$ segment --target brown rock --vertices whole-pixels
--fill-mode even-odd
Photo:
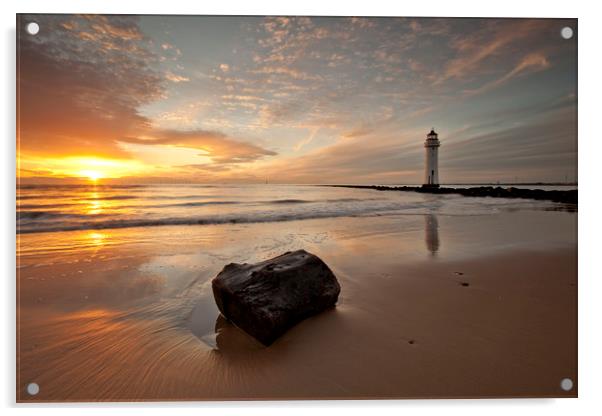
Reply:
[[[340,286],[334,274],[320,258],[303,250],[289,252],[269,260],[254,264],[229,264],[211,281],[215,300],[221,313],[230,321],[265,345],[269,345],[290,328],[304,319],[332,307],[336,304],[340,290]]]

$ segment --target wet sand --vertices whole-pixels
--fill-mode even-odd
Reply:
[[[324,219],[275,223],[87,231],[20,235],[18,262],[18,401],[181,400],[342,398],[577,397],[577,383],[570,393],[560,389],[560,379],[567,377],[577,380],[577,270],[576,213],[519,210],[484,216],[417,215]],[[343,288],[337,308],[298,324],[267,349],[218,316],[210,290],[210,281],[226,262],[257,261],[301,247],[323,258],[336,274]],[[31,398],[25,391],[29,382],[39,383],[41,393]]]

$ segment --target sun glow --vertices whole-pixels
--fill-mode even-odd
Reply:
[[[80,176],[86,177],[90,179],[91,181],[96,182],[100,179],[104,177],[104,173],[94,170],[83,170],[79,172]]]
[[[82,179],[95,183],[104,178],[118,178],[138,175],[143,172],[148,171],[149,167],[137,160],[123,159],[114,159],[92,156],[70,156],[62,158],[23,158],[22,167],[34,172],[39,171],[43,171],[45,176]],[[33,176],[26,174],[22,176]]]

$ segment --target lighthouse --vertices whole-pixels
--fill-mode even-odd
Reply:
[[[439,187],[438,166],[438,148],[440,147],[440,143],[438,136],[433,127],[428,135],[424,145],[426,153],[425,164],[425,177],[423,187]]]

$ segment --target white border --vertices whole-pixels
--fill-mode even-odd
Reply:
[[[397,414],[401,411],[430,414],[465,415],[474,414],[505,415],[512,412],[566,416],[573,413],[596,413],[602,406],[600,390],[601,351],[602,267],[595,261],[601,233],[598,211],[602,200],[596,192],[600,179],[598,156],[602,151],[597,112],[602,94],[600,83],[601,56],[599,43],[601,39],[600,14],[595,2],[558,1],[528,2],[521,0],[500,0],[494,2],[453,0],[398,2],[382,0],[344,1],[307,0],[288,2],[279,0],[227,1],[212,2],[171,0],[167,1],[135,0],[120,1],[78,0],[21,0],[12,4],[7,1],[1,2],[3,62],[1,66],[4,96],[2,100],[2,126],[6,126],[2,144],[2,178],[0,182],[2,199],[2,232],[0,262],[4,267],[2,301],[4,311],[3,318],[0,389],[1,404],[11,412],[19,410],[26,413],[43,411],[45,415],[81,414],[82,408],[93,414],[115,413],[122,414],[142,407],[147,415],[164,415],[165,411],[198,415],[199,413],[230,414],[246,409],[249,414],[305,414],[309,412],[326,415],[338,410],[347,414],[364,414],[375,411],[385,414]],[[47,405],[41,406],[15,405],[15,236],[14,232],[15,142],[15,16],[16,12],[70,13],[74,12],[148,14],[240,14],[444,16],[501,17],[579,17],[579,179],[580,185],[579,234],[579,399],[451,400],[311,402],[164,403]]]

